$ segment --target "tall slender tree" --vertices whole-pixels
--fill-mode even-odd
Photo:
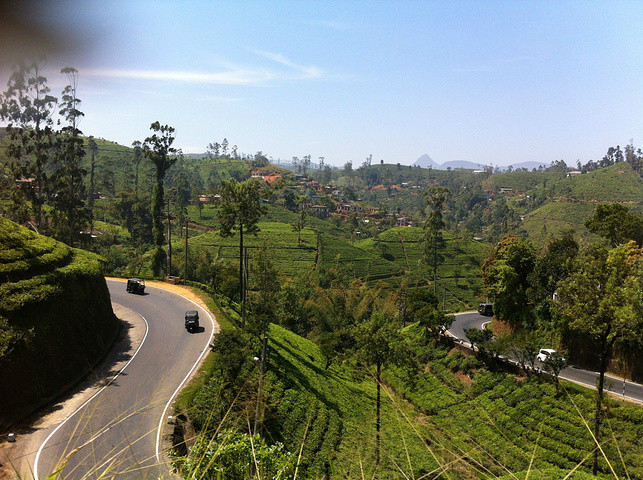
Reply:
[[[517,325],[529,326],[533,321],[533,312],[529,304],[530,292],[533,286],[531,276],[536,264],[537,258],[535,246],[528,240],[524,240],[512,235],[507,235],[496,247],[491,257],[486,260],[482,267],[483,278],[488,296],[494,303],[494,313],[497,318],[510,321]]]
[[[218,192],[221,196],[218,218],[221,236],[230,237],[239,232],[239,286],[240,302],[245,300],[244,262],[244,234],[257,234],[259,230],[258,221],[267,211],[267,207],[261,203],[262,184],[256,180],[248,180],[240,183],[235,178],[222,181]]]
[[[437,283],[438,269],[442,259],[442,252],[445,246],[445,243],[442,232],[446,225],[443,216],[445,205],[450,197],[451,193],[449,189],[444,187],[431,187],[428,191],[424,192],[423,197],[426,204],[430,211],[427,216],[427,220],[424,226],[423,253],[425,261],[431,266],[433,274],[433,282],[434,292],[437,288]]]
[[[89,226],[91,219],[91,211],[84,205],[83,200],[86,190],[84,182],[84,178],[87,172],[81,165],[85,152],[83,145],[84,141],[79,126],[80,121],[84,113],[79,110],[81,100],[77,97],[78,79],[78,71],[71,67],[65,67],[60,71],[68,77],[68,84],[63,90],[59,113],[66,123],[61,129],[56,138],[54,172],[52,176],[52,185],[55,190],[54,201],[53,229],[57,237],[72,246],[79,240],[81,231]]]
[[[153,236],[156,247],[153,261],[154,275],[161,276],[165,265],[167,256],[163,247],[165,241],[163,225],[164,185],[164,178],[168,170],[176,161],[176,157],[172,157],[176,153],[176,149],[172,147],[175,138],[174,133],[175,129],[167,125],[162,125],[157,121],[151,124],[150,128],[154,133],[145,139],[142,149],[143,156],[149,160],[155,165],[156,179],[152,202]]]
[[[380,463],[381,409],[381,386],[382,382],[381,375],[382,368],[391,363],[401,365],[408,361],[410,355],[404,352],[403,342],[398,327],[392,317],[380,310],[375,310],[368,319],[356,326],[354,330],[358,358],[361,362],[375,367],[375,376],[377,392],[376,399],[376,464]]]
[[[88,140],[88,149],[91,153],[90,166],[90,181],[89,186],[88,205],[90,209],[93,209],[94,203],[95,179],[95,158],[98,151],[98,147],[95,140],[93,136],[90,136]]]
[[[28,65],[23,63],[18,65],[8,81],[7,89],[0,97],[0,120],[6,121],[9,140],[7,155],[14,161],[10,164],[14,179],[12,197],[13,201],[12,216],[16,221],[26,221],[29,217],[33,217],[36,229],[41,232],[45,216],[43,207],[46,202],[48,181],[47,168],[51,160],[53,114],[58,100],[50,94],[50,90],[37,62]],[[25,201],[29,202],[30,208]]]
[[[137,140],[132,143],[132,147],[134,151],[135,174],[134,185],[135,190],[134,192],[136,196],[138,195],[139,181],[139,168],[140,162],[142,155],[142,146],[141,141]]]

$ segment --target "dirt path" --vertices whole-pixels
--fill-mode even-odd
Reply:
[[[113,303],[114,314],[122,321],[123,327],[108,354],[84,380],[54,404],[44,408],[30,419],[13,431],[16,441],[11,443],[6,436],[0,439],[0,480],[33,480],[33,466],[37,450],[46,438],[48,427],[59,424],[99,391],[112,377],[124,367],[127,361],[140,345],[145,334],[145,325],[143,319],[135,312],[121,305]],[[146,285],[173,291],[195,302],[209,312],[205,301],[189,287],[154,281],[146,281]],[[121,281],[125,283],[125,279],[107,278],[107,280]],[[215,334],[220,330],[215,323]]]

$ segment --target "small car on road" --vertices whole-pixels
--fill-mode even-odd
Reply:
[[[185,328],[190,332],[196,331],[199,327],[199,316],[198,311],[194,310],[190,310],[185,312]]]
[[[540,349],[538,355],[537,353],[536,359],[541,362],[545,362],[546,361],[555,354],[557,353],[556,350],[552,349]]]
[[[126,291],[129,293],[135,293],[143,295],[145,290],[145,281],[141,279],[135,278],[130,278],[127,282]]]

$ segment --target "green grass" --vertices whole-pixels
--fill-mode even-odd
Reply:
[[[326,234],[322,234],[321,241],[322,242],[320,260],[326,268],[344,268],[353,278],[376,279],[382,279],[402,273],[398,264],[383,258],[379,252],[373,250],[361,248],[359,242],[351,243],[340,238]]]
[[[610,202],[643,203],[643,179],[631,167],[626,161],[614,165],[574,177],[567,177],[566,173],[556,172],[520,172],[502,173],[493,175],[483,182],[484,187],[491,190],[501,187],[511,187],[519,194],[539,193],[553,199],[557,197],[595,202]]]

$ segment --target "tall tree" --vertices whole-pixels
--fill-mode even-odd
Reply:
[[[54,231],[58,238],[64,241],[71,246],[77,242],[81,231],[89,226],[91,219],[91,212],[83,203],[82,199],[86,191],[84,181],[87,171],[80,165],[86,153],[82,146],[84,142],[79,126],[80,120],[84,113],[79,110],[81,100],[77,97],[78,79],[78,71],[71,67],[66,67],[60,71],[68,77],[68,85],[63,89],[59,113],[66,123],[57,136],[54,171],[51,182],[55,187],[53,225]]]
[[[89,186],[88,207],[93,210],[94,202],[95,180],[95,158],[98,151],[98,147],[93,136],[90,136],[88,140],[88,149],[91,153],[90,166],[90,181]]]
[[[433,272],[434,292],[437,288],[437,283],[438,269],[442,259],[441,253],[445,246],[445,243],[442,232],[446,225],[443,216],[445,205],[450,197],[451,193],[449,189],[444,187],[431,187],[428,191],[424,192],[423,196],[425,203],[430,210],[424,227],[423,250],[424,259],[431,267]]]
[[[0,97],[0,120],[7,122],[7,131],[9,138],[7,154],[16,161],[11,166],[14,179],[14,189],[17,182],[21,191],[14,191],[13,200],[14,205],[12,210],[14,219],[18,221],[26,221],[28,216],[33,216],[36,228],[40,232],[43,225],[44,215],[43,206],[46,202],[48,181],[47,170],[51,158],[53,113],[58,100],[50,94],[50,90],[38,64],[35,62],[29,65],[19,64],[11,75],[7,85],[7,89]],[[27,206],[24,202],[25,198],[31,204],[31,211],[27,214]]]
[[[254,256],[250,266],[254,280],[252,288],[254,295],[250,296],[251,314],[247,329],[261,339],[267,332],[270,324],[276,322],[279,303],[280,280],[278,271],[275,266],[270,253],[274,246],[268,241],[264,239],[261,243]]]
[[[532,243],[512,235],[507,235],[496,247],[492,256],[485,261],[482,268],[483,278],[488,296],[494,303],[494,313],[498,318],[511,321],[515,324],[529,325],[533,318],[533,314],[529,305],[529,293],[531,286],[530,276],[534,269],[536,261],[536,251]]]
[[[176,192],[176,200],[179,220],[179,224],[182,232],[188,221],[188,208],[191,192],[188,176],[183,169],[177,176],[175,180]],[[181,232],[181,238],[183,235]]]
[[[150,128],[154,133],[144,141],[142,151],[144,156],[154,164],[156,173],[156,182],[154,188],[152,203],[153,235],[156,248],[153,261],[154,274],[161,277],[166,261],[166,254],[163,248],[165,241],[163,223],[164,189],[164,178],[168,170],[176,161],[176,157],[171,157],[176,153],[176,149],[172,147],[175,138],[174,133],[175,129],[167,125],[162,125],[157,121],[151,124]]]
[[[215,143],[209,143],[207,149],[207,153],[209,157],[209,158],[214,159],[220,158],[220,151],[221,145],[217,142],[213,142]]]
[[[258,221],[267,211],[267,207],[261,203],[261,194],[264,188],[258,180],[248,180],[240,183],[236,179],[223,180],[218,192],[221,197],[218,213],[218,220],[220,227],[220,234],[224,237],[230,237],[239,232],[239,265],[240,301],[244,300],[245,296],[244,267],[244,234],[257,234],[259,230]]]
[[[221,145],[222,156],[225,158],[228,158],[228,153],[227,153],[229,145],[227,138],[224,138]]]
[[[139,140],[135,140],[132,144],[132,147],[134,151],[135,176],[134,183],[135,195],[138,195],[139,183],[139,167],[142,155],[142,145]]]
[[[592,216],[586,220],[585,225],[590,232],[597,234],[606,239],[610,243],[611,247],[615,247],[620,244],[633,240],[637,242],[640,246],[643,246],[643,217],[630,212],[628,207],[624,205],[616,203],[611,203],[607,204],[601,204],[597,206]]]
[[[557,306],[560,312],[567,320],[569,329],[587,337],[593,343],[594,351],[599,361],[599,376],[597,388],[594,424],[594,437],[597,444],[594,454],[593,473],[597,474],[598,462],[598,446],[600,442],[600,428],[603,412],[602,407],[605,375],[609,362],[612,357],[614,345],[618,342],[639,343],[643,326],[643,320],[639,310],[641,279],[643,275],[643,250],[632,241],[608,251],[605,246],[597,244],[589,245],[582,250],[576,261],[576,270],[559,285]]]
[[[368,365],[375,366],[375,377],[377,389],[376,402],[376,464],[380,463],[381,399],[381,369],[390,363],[403,364],[410,356],[404,353],[402,337],[395,322],[391,316],[380,310],[375,310],[369,318],[356,326],[354,330],[358,359]]]
[[[640,174],[643,173],[643,152],[641,148],[635,149],[633,141],[629,141],[631,142],[625,147],[625,159],[632,167],[636,171]]]
[[[574,261],[579,251],[579,245],[573,237],[572,233],[567,233],[559,238],[555,238],[549,242],[543,255],[537,257],[533,271],[529,278],[530,287],[528,293],[530,301],[535,306],[535,310],[541,326],[549,323],[548,327],[555,327],[554,322],[556,318],[552,310],[553,298],[559,283],[573,271]]]
[[[301,199],[299,205],[299,211],[297,215],[297,220],[291,223],[292,230],[298,232],[298,246],[301,246],[301,231],[305,228],[308,214],[309,214],[309,209],[306,203],[306,199]]]

